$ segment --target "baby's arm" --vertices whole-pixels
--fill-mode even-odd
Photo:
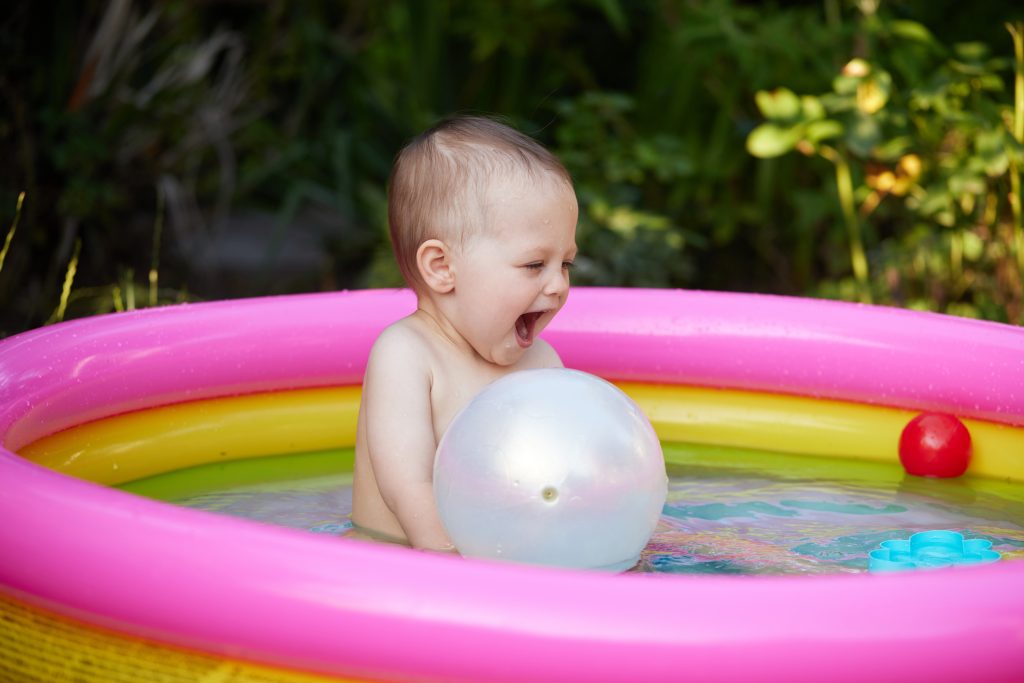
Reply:
[[[365,413],[366,444],[375,479],[384,502],[395,516],[413,547],[422,549],[452,551],[454,547],[441,522],[434,499],[432,479],[436,445],[432,422],[429,369],[423,351],[413,333],[400,327],[387,329],[376,342],[369,358],[364,384],[362,400]]]

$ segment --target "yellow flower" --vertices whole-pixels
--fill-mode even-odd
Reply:
[[[859,83],[857,87],[856,99],[858,109],[865,114],[874,114],[885,106],[888,96],[886,92],[874,78],[868,78]]]

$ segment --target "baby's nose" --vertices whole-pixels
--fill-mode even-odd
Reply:
[[[547,278],[545,283],[544,294],[550,296],[555,296],[562,297],[567,291],[569,287],[569,277],[567,272],[561,269]]]

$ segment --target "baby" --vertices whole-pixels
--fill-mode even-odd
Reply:
[[[537,337],[567,301],[570,269],[577,251],[575,237],[578,209],[571,178],[559,161],[536,141],[502,124],[486,118],[458,117],[441,123],[412,141],[397,157],[389,183],[389,223],[393,248],[403,276],[417,296],[417,311],[386,328],[373,345],[366,370],[357,430],[353,490],[353,524],[364,536],[407,544],[419,549],[451,552],[455,549],[441,522],[433,497],[432,476],[436,446],[454,416],[483,387],[506,374],[525,369],[563,366],[556,350]]]

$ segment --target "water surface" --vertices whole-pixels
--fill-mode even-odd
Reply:
[[[886,539],[905,538],[920,530],[953,529],[970,538],[987,538],[1006,561],[1024,557],[1024,486],[988,480],[935,480],[905,476],[898,466],[712,447],[665,444],[670,486],[660,524],[635,571],[674,573],[773,574],[811,574],[866,571],[868,553]],[[317,533],[342,536],[351,526],[351,453],[340,452],[289,456],[204,466],[128,484],[123,488],[188,507]]]

